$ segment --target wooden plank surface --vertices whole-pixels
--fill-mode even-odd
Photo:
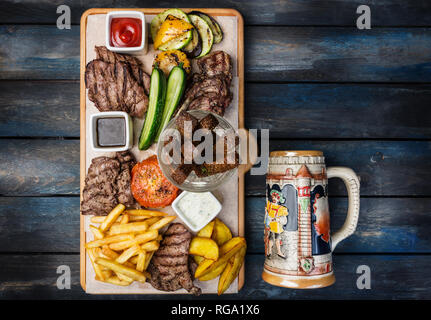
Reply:
[[[247,81],[272,82],[276,81],[351,82],[431,82],[431,63],[428,58],[431,54],[431,28],[406,28],[376,29],[361,31],[354,28],[262,27],[247,27],[245,41],[247,45],[245,49],[246,62],[245,68]],[[60,30],[53,26],[15,25],[0,25],[1,56],[0,65],[0,79],[79,79],[79,29]]]
[[[431,179],[431,169],[429,165],[431,158],[431,141],[342,141],[270,140],[270,150],[322,150],[325,154],[327,166],[347,166],[355,170],[361,179],[361,196],[430,196],[430,190],[424,187]],[[0,144],[1,151],[0,156],[0,195],[20,195],[79,194],[79,141],[75,140],[5,139],[1,139]],[[246,195],[258,195],[263,196],[265,191],[265,176],[251,176],[247,173],[246,180]],[[337,178],[330,181],[329,191],[331,195],[346,195],[345,187]]]
[[[53,137],[57,136],[66,137],[79,137],[79,82],[73,81],[0,81],[0,136],[5,137],[14,137],[18,136],[31,137]]]
[[[291,84],[247,83],[245,95],[247,106],[245,113],[246,128],[269,129],[271,138],[298,138],[302,139],[325,138],[372,138],[429,139],[431,135],[431,117],[417,117],[417,114],[427,114],[431,100],[431,85],[365,84],[323,84],[317,83],[307,84],[301,83]],[[5,137],[21,136],[26,137],[79,137],[79,81],[0,81],[0,136]],[[416,112],[411,112],[413,106]],[[372,113],[374,117],[367,117]]]
[[[61,252],[66,253],[79,253],[79,197],[0,197],[0,253],[24,253],[28,252],[49,253]],[[431,198],[362,198],[361,203],[361,211],[357,230],[355,234],[337,246],[336,253],[431,253],[431,235],[428,230],[431,222]],[[263,239],[263,221],[265,202],[265,197],[246,197],[246,211],[245,227],[249,253],[263,254],[264,250]],[[330,201],[331,221],[331,229],[335,231],[343,224],[347,210],[347,198],[331,197]]]
[[[272,286],[264,282],[260,276],[263,264],[264,255],[247,255],[246,262],[245,287],[236,295],[203,295],[199,297],[188,295],[158,295],[156,299],[177,300],[207,300],[250,299],[254,300],[273,299],[360,299],[431,299],[431,281],[423,276],[423,272],[417,270],[426,270],[431,262],[431,255],[334,255],[336,283],[328,288],[309,290],[294,290]],[[79,284],[79,255],[25,255],[5,254],[0,256],[0,263],[3,267],[0,276],[0,299],[27,299],[31,298],[48,299],[124,299],[152,300],[156,297],[149,295],[119,295],[115,296],[103,295],[88,295],[84,293]],[[371,290],[359,290],[356,286],[357,277],[356,270],[359,265],[366,265],[370,267],[372,279],[371,284]],[[71,290],[57,290],[56,283],[58,275],[56,271],[59,265],[69,266],[71,270]],[[402,284],[398,281],[403,278]]]
[[[8,139],[4,140],[0,140],[0,148],[2,151],[0,154],[0,195],[42,195],[47,194],[51,195],[56,194],[79,194],[79,141],[75,140],[65,140]]]
[[[175,7],[182,7],[235,8],[243,14],[246,24],[263,25],[312,25],[329,26],[336,25],[355,26],[357,17],[356,10],[358,6],[364,4],[370,6],[372,11],[372,26],[431,26],[431,5],[429,1],[423,0],[404,1],[400,0],[310,0],[280,1],[276,0],[258,1],[241,1],[219,0],[202,3],[198,0],[175,0]],[[13,0],[3,0],[0,4],[0,21],[13,24],[17,23],[35,23],[54,24],[58,16],[56,9],[60,2],[52,0],[25,0],[17,2]],[[107,0],[94,0],[89,2],[74,0],[63,0],[60,4],[67,4],[71,9],[72,17],[72,23],[79,24],[79,18],[85,10],[94,7],[145,7],[149,8],[164,7],[172,7],[172,2],[168,1],[148,0],[144,3],[139,0],[118,0],[114,2]]]

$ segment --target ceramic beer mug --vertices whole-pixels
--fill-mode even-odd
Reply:
[[[338,243],[354,233],[356,228],[359,214],[359,179],[352,169],[341,167],[330,167],[326,169],[323,153],[319,151],[275,151],[270,154],[268,167],[266,191],[267,198],[265,212],[265,227],[264,236],[266,257],[262,277],[268,283],[279,286],[293,288],[318,288],[328,286],[335,282],[332,261],[332,253]],[[331,235],[328,205],[328,178],[340,177],[346,185],[348,193],[348,209],[346,221],[340,230]]]

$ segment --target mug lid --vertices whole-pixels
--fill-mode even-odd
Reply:
[[[276,157],[295,156],[323,156],[323,152],[322,151],[312,150],[289,150],[285,151],[273,151],[270,153],[270,157]]]

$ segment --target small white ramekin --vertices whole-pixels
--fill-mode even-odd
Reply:
[[[197,226],[193,226],[189,220],[189,218],[183,214],[183,213],[178,207],[178,202],[187,194],[192,192],[184,191],[174,200],[174,201],[171,206],[173,206],[172,207],[176,213],[187,226],[188,228],[194,232],[197,232],[207,225],[210,222],[219,214],[222,209],[222,206],[219,200],[210,192],[208,192],[216,201],[219,205],[219,209],[213,214],[210,216],[208,216],[207,220],[203,221],[201,225]]]
[[[109,112],[103,112],[92,114],[90,117],[90,138],[92,149],[97,152],[116,152],[125,151],[132,148],[133,144],[133,121],[131,116],[125,112],[117,111],[111,111]],[[97,120],[100,118],[125,118],[126,133],[125,145],[120,147],[104,147],[98,146],[97,139]]]
[[[111,51],[120,53],[141,54],[145,54],[147,51],[147,30],[145,20],[145,16],[143,12],[137,11],[111,11],[106,16],[106,21],[105,28],[106,33],[105,37],[106,47]],[[110,42],[111,30],[111,22],[112,18],[136,18],[141,20],[142,30],[142,38],[141,45],[136,47],[119,47],[111,46]]]

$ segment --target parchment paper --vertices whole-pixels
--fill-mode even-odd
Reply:
[[[222,50],[228,53],[231,57],[233,65],[233,84],[231,88],[233,95],[233,100],[224,117],[229,121],[234,128],[238,128],[238,93],[237,56],[237,18],[230,16],[220,16],[215,18],[220,25],[224,33],[224,37],[222,42],[213,46],[212,51]],[[189,294],[183,289],[173,292],[167,292],[156,290],[148,283],[142,284],[135,281],[132,285],[125,287],[112,285],[95,280],[95,273],[87,254],[86,259],[86,293],[96,294]],[[234,236],[238,234],[238,174],[234,174],[232,178],[212,193],[221,201],[223,208],[218,216],[230,228]],[[86,35],[86,63],[96,58],[95,46],[105,45],[105,14],[88,15]],[[114,153],[94,152],[91,147],[89,121],[91,114],[99,112],[87,95],[86,102],[86,172],[92,159],[99,156],[114,156]],[[146,151],[140,151],[137,147],[137,143],[144,119],[134,118],[134,146],[132,151],[138,162],[156,153],[156,144]],[[146,54],[136,56],[143,62],[145,71],[150,75],[152,67],[153,59],[157,53],[150,44]],[[201,288],[203,293],[217,293],[218,278],[210,281],[195,281],[195,285]],[[85,228],[87,241],[93,241],[93,236],[89,228],[91,216],[85,216]],[[238,293],[238,287],[237,278],[225,293]],[[149,34],[149,24],[154,15],[145,15],[147,31]],[[171,214],[176,215],[170,206],[159,210]],[[193,72],[198,72],[195,61],[193,65]],[[182,222],[180,217],[173,221]]]

